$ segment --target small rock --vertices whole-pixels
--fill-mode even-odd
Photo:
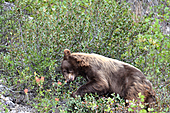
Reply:
[[[15,108],[15,104],[11,101],[6,101],[5,104],[9,106],[7,107],[14,108]]]

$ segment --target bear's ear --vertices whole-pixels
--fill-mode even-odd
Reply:
[[[69,49],[65,49],[64,52],[64,60],[68,60],[68,59],[71,54],[71,53]]]

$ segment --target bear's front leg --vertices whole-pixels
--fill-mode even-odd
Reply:
[[[93,94],[97,93],[99,95],[103,95],[107,93],[109,88],[108,87],[108,83],[103,82],[105,81],[98,80],[100,81],[91,80],[91,81],[80,87],[77,91],[72,94],[72,95],[75,99],[75,95],[80,95],[81,97],[85,95],[87,92],[87,94],[92,93]]]

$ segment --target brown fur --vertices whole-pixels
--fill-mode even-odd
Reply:
[[[87,93],[96,93],[100,95],[106,94],[109,93],[114,93],[118,94],[122,97],[129,100],[136,99],[137,99],[139,91],[140,92],[145,96],[145,101],[146,103],[150,103],[154,101],[155,94],[152,88],[152,84],[146,78],[142,72],[137,68],[127,63],[113,59],[109,58],[96,54],[77,53],[73,53],[71,54],[70,50],[66,49],[64,51],[64,58],[61,65],[62,72],[64,76],[67,81],[73,81],[79,75],[83,76],[88,82],[84,85],[80,87],[77,91],[73,93],[73,98],[76,95],[84,96]]]

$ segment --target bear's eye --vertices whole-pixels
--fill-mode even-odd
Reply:
[[[69,73],[73,73],[74,72],[73,69],[69,69]]]
[[[65,73],[68,71],[64,70],[62,71]]]
[[[72,69],[71,71],[70,69],[69,73],[73,73]]]

